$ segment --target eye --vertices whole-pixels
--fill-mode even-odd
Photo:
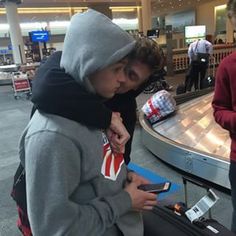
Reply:
[[[131,69],[128,73],[128,76],[131,81],[136,81],[134,82],[139,81],[139,78],[137,74],[132,70]]]

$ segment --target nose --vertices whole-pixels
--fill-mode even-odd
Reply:
[[[126,75],[123,69],[119,74],[118,76],[118,80],[120,83],[125,82],[127,78],[126,79]]]

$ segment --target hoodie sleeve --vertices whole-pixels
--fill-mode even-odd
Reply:
[[[131,209],[131,200],[128,193],[123,190],[116,194],[111,196],[106,196],[102,198],[96,198],[84,204],[79,204],[71,200],[71,196],[74,192],[80,182],[81,156],[80,148],[70,139],[63,135],[57,133],[44,131],[46,132],[35,133],[26,139],[25,144],[25,151],[26,161],[25,159],[27,199],[28,213],[33,236],[52,235],[60,235],[73,236],[77,235],[92,236],[103,235],[108,228],[113,226],[117,219]]]

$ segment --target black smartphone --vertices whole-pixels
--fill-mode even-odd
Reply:
[[[164,183],[150,184],[146,184],[138,186],[138,189],[148,192],[153,193],[157,193],[155,194],[159,193],[169,191],[169,190],[171,186],[171,182],[162,182]]]

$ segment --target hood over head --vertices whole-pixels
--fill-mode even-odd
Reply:
[[[135,40],[130,35],[115,24],[106,16],[96,11],[89,9],[87,12],[76,14],[71,18],[71,21],[66,33],[60,65],[61,67],[65,69],[65,72],[72,76],[77,82],[87,84],[87,79],[89,75],[106,67],[118,62],[122,59],[134,48]]]
[[[69,74],[65,73],[65,70],[60,68],[61,51],[57,51],[50,56],[38,69],[32,83],[32,96],[31,101],[35,104],[31,114],[33,115],[35,109],[48,113],[53,114],[67,118],[88,126],[101,129],[105,129],[109,127],[112,113],[103,103],[102,98],[95,94],[88,92],[86,88],[74,80]]]

